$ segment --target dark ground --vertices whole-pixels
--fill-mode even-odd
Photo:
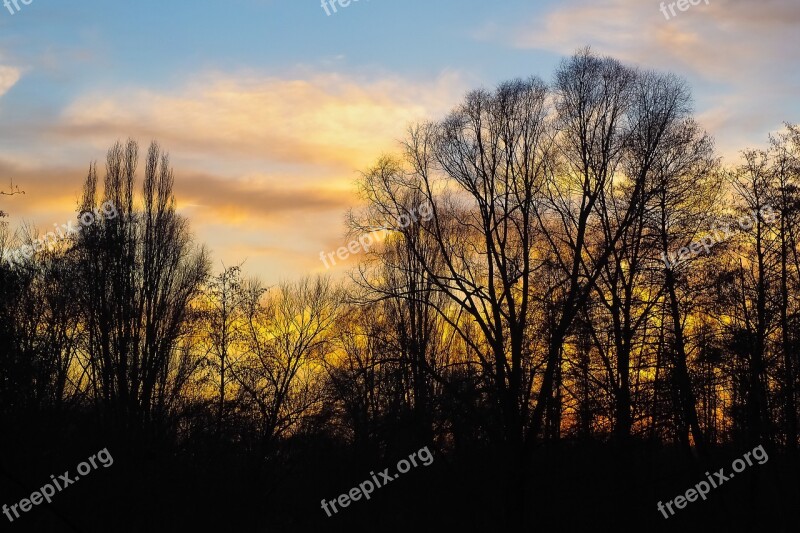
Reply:
[[[74,474],[77,464],[106,447],[115,461],[109,468],[99,468],[55,496],[52,504],[41,503],[12,523],[0,514],[0,531],[28,532],[166,532],[223,531],[262,532],[346,531],[351,532],[503,531],[503,481],[490,450],[474,449],[448,455],[431,446],[435,461],[430,466],[413,468],[389,486],[375,490],[370,500],[355,501],[329,519],[320,506],[321,499],[331,500],[369,478],[369,472],[391,467],[418,447],[368,454],[323,438],[298,438],[264,454],[272,459],[260,461],[241,444],[210,445],[197,441],[187,442],[182,449],[134,439],[93,436],[92,423],[71,423],[63,429],[58,421],[28,421],[10,432],[4,428],[0,446],[0,503],[14,504],[66,470]],[[697,500],[667,520],[656,508],[657,501],[668,501],[706,478],[702,470],[730,469],[731,462],[753,448],[714,450],[708,468],[692,467],[689,458],[675,450],[634,445],[625,453],[601,443],[575,444],[563,440],[558,447],[538,447],[527,473],[526,531],[593,532],[800,532],[800,470],[797,463],[767,448],[769,459],[763,466],[756,463],[708,495],[707,501]]]

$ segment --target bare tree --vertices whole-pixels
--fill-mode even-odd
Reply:
[[[248,289],[249,297],[246,309],[246,355],[231,369],[241,388],[242,399],[258,415],[259,435],[264,449],[273,444],[275,439],[285,435],[321,404],[322,384],[318,371],[330,350],[330,331],[342,302],[341,291],[328,278],[304,279],[296,283],[285,283],[264,297],[264,290],[256,283],[251,283]]]
[[[103,199],[118,209],[118,216],[97,221],[81,233],[81,273],[86,287],[82,302],[89,335],[86,348],[92,379],[92,385],[99,401],[116,413],[119,422],[125,427],[153,420],[154,415],[164,415],[163,395],[171,359],[175,357],[178,341],[185,332],[182,328],[190,301],[198,295],[209,269],[205,251],[193,249],[186,222],[175,213],[175,202],[172,194],[173,176],[168,157],[154,142],[148,150],[142,187],[142,208],[137,211],[134,206],[134,191],[139,146],[132,140],[125,145],[118,143],[108,151]],[[97,199],[97,168],[92,164],[84,187],[83,213],[91,213]]]
[[[201,318],[198,326],[203,328],[203,334],[209,345],[209,352],[213,354],[211,365],[217,384],[218,395],[217,420],[217,434],[221,433],[223,429],[226,409],[226,386],[235,379],[227,372],[235,362],[234,358],[241,354],[241,350],[236,350],[242,341],[246,302],[247,295],[241,277],[241,265],[226,268],[223,264],[223,270],[211,279],[199,304],[198,312]]]

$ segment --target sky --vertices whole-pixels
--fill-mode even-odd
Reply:
[[[800,3],[796,0],[701,0],[684,11],[652,0],[479,1],[473,0],[356,0],[328,15],[318,0],[140,0],[136,2],[18,0],[19,9],[0,4],[0,191],[13,179],[26,195],[0,196],[0,207],[12,229],[26,223],[45,229],[72,219],[89,164],[96,160],[102,177],[106,150],[117,140],[137,139],[142,152],[153,139],[171,154],[178,211],[189,220],[196,240],[211,249],[215,269],[245,260],[245,271],[271,283],[326,271],[319,254],[346,245],[344,220],[348,208],[358,206],[354,182],[380,155],[394,152],[411,123],[441,118],[472,89],[493,87],[505,80],[536,75],[548,82],[561,59],[588,45],[596,52],[645,68],[673,72],[685,78],[693,90],[697,120],[716,140],[718,152],[726,162],[736,163],[739,149],[765,146],[769,133],[779,130],[784,122],[799,123]],[[340,262],[333,270],[345,270],[349,264]]]

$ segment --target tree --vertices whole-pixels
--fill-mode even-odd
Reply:
[[[129,429],[163,419],[165,414],[170,363],[176,357],[179,340],[186,333],[183,327],[189,303],[198,296],[209,269],[205,250],[193,248],[186,221],[176,214],[174,197],[172,193],[173,177],[168,158],[156,143],[151,144],[147,153],[142,189],[141,210],[134,207],[134,190],[138,157],[138,144],[129,140],[125,146],[118,142],[108,151],[103,198],[118,210],[118,216],[97,221],[80,234],[80,273],[85,285],[81,302],[88,335],[86,350],[93,388],[111,420]],[[92,164],[84,188],[82,214],[91,213],[98,196],[96,166]]]
[[[228,373],[229,368],[236,362],[231,360],[237,355],[236,347],[241,344],[247,294],[241,278],[241,265],[226,268],[223,264],[223,270],[208,283],[199,306],[198,312],[201,318],[200,325],[209,344],[209,351],[215,357],[211,362],[212,370],[216,375],[218,394],[217,423],[217,434],[222,433],[226,409],[226,386],[235,379]]]
[[[242,402],[257,416],[258,436],[262,450],[266,450],[278,439],[297,427],[301,421],[319,407],[322,395],[322,385],[318,372],[330,350],[330,329],[335,321],[342,302],[341,289],[332,284],[328,278],[304,279],[296,283],[285,283],[266,295],[258,283],[251,282],[247,289],[245,336],[245,354],[231,370],[241,388]]]

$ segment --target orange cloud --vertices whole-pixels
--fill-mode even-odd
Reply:
[[[131,136],[142,139],[157,138],[174,153],[197,159],[215,158],[219,160],[243,157],[273,165],[322,166],[340,171],[361,168],[384,150],[391,149],[409,123],[443,112],[460,93],[458,78],[454,75],[444,75],[431,83],[419,84],[395,77],[363,80],[332,73],[311,75],[304,78],[286,79],[248,75],[239,77],[218,73],[201,76],[172,91],[160,92],[143,88],[126,89],[110,94],[85,94],[66,108],[55,131],[71,139],[89,139],[107,144],[110,138]]]
[[[299,275],[322,268],[318,253],[343,245],[345,211],[356,204],[353,183],[360,169],[366,168],[383,152],[396,150],[410,123],[438,117],[458,101],[466,87],[457,74],[447,73],[430,82],[416,82],[394,76],[350,76],[334,73],[303,73],[287,79],[254,75],[214,73],[200,75],[170,90],[130,87],[109,92],[84,94],[72,101],[42,133],[54,141],[30,153],[0,154],[0,177],[8,173],[29,189],[25,202],[9,209],[14,217],[33,218],[36,225],[46,225],[72,215],[90,159],[96,159],[102,175],[105,151],[116,139],[137,138],[143,145],[155,138],[172,155],[178,211],[189,219],[199,242],[208,244],[215,257],[229,264],[248,259],[248,270],[274,279],[288,273]],[[42,160],[62,161],[63,167],[42,167]]]
[[[16,68],[8,66],[0,65],[0,98],[12,87],[18,82],[21,76],[20,70]]]

